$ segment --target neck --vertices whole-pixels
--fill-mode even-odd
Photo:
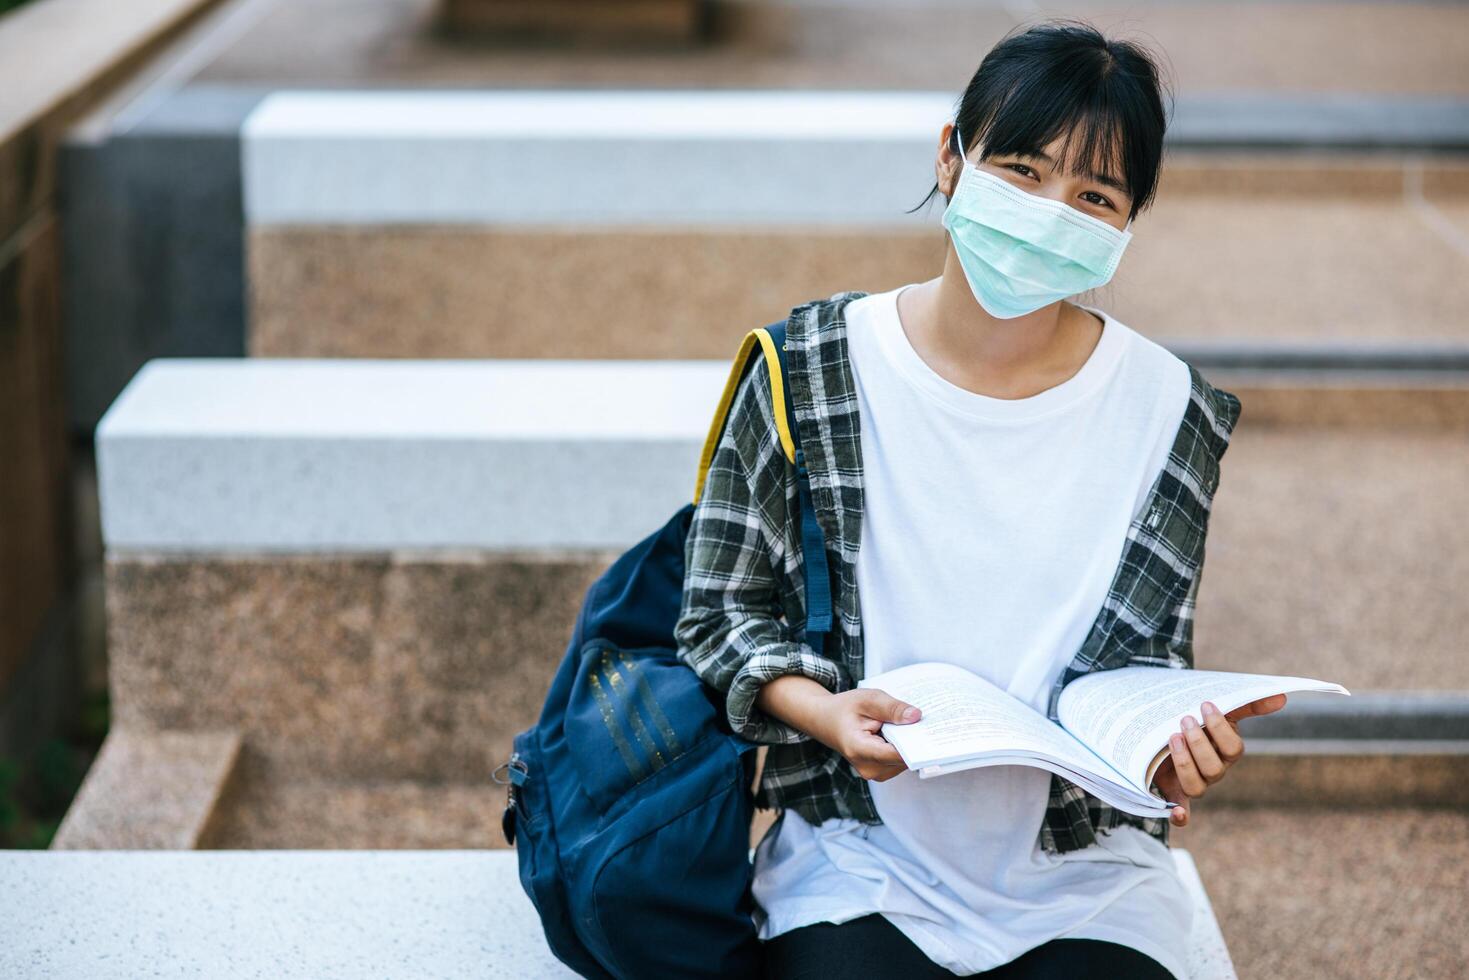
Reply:
[[[962,388],[992,397],[1015,399],[1032,396],[1073,376],[1087,360],[1101,336],[1102,324],[1098,317],[1062,300],[1011,320],[994,317],[978,304],[951,247],[942,275],[901,293],[899,316],[913,349],[943,378]]]

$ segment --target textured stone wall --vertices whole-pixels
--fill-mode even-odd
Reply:
[[[511,737],[535,720],[586,589],[615,555],[586,553],[557,556],[176,556],[111,556],[107,563],[108,624],[115,725],[128,730],[238,730],[252,755],[265,761],[274,775],[366,780],[409,779],[480,782],[508,755]]]

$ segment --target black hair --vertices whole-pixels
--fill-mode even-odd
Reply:
[[[1115,162],[1122,170],[1116,175],[1132,199],[1129,219],[1150,205],[1156,192],[1163,153],[1163,139],[1167,124],[1158,67],[1150,53],[1134,41],[1110,40],[1089,24],[1072,20],[1053,20],[1007,34],[984,58],[961,96],[955,115],[960,134],[970,145],[956,148],[963,155],[978,141],[985,145],[981,159],[1020,153],[1038,154],[1054,139],[1065,138],[1056,171],[1073,173],[1091,170],[1105,175]],[[919,209],[940,191],[937,183],[913,210]]]

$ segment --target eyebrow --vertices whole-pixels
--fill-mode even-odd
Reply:
[[[1088,172],[1085,176],[1096,182],[1114,189],[1120,193],[1127,194],[1128,190],[1121,180],[1112,175],[1093,172]],[[1031,153],[1018,153],[1017,156],[1026,156],[1044,161],[1048,166],[1054,167],[1055,161],[1047,154],[1039,150]]]

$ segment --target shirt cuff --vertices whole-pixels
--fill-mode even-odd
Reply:
[[[761,686],[776,678],[791,674],[799,674],[815,680],[834,694],[850,688],[850,678],[844,667],[836,662],[817,654],[803,643],[782,643],[749,657],[732,680],[726,699],[726,713],[732,729],[738,734],[754,742],[770,744],[794,743],[807,740],[810,736],[762,711],[754,705]]]

